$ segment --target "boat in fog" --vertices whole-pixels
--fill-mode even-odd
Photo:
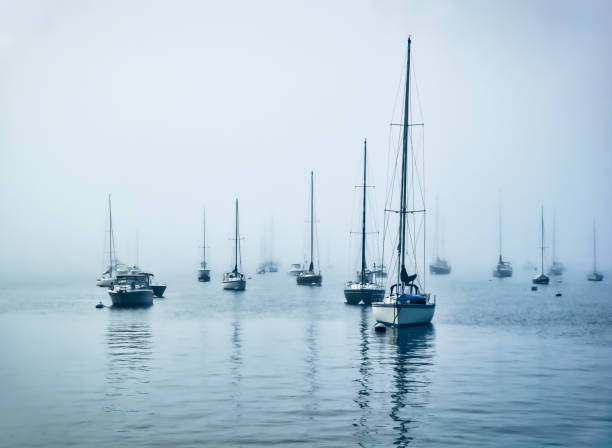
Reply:
[[[148,276],[149,280],[149,284],[152,290],[155,297],[162,298],[164,293],[165,292],[167,288],[167,284],[165,283],[155,281],[154,274],[150,273],[142,273],[147,276]]]
[[[200,264],[200,268],[198,270],[198,281],[203,282],[210,282],[210,270],[208,267],[206,260],[206,243],[205,212],[204,208],[203,215],[203,231],[202,260]]]
[[[497,264],[493,272],[493,276],[499,278],[512,277],[513,273],[512,265],[509,261],[504,261],[502,257],[502,227],[501,204],[501,199],[500,197],[499,212],[499,256]]]
[[[532,284],[545,285],[549,285],[549,277],[544,274],[544,229],[543,206],[541,208],[541,247],[540,245],[541,253],[541,268],[540,273],[532,279]]]
[[[112,287],[108,292],[114,307],[146,307],[153,305],[153,298],[154,294],[150,284],[150,274],[142,273],[124,274],[117,275]]]
[[[314,214],[314,182],[313,171],[311,171],[310,212],[310,262],[307,269],[303,270],[297,274],[296,280],[298,285],[321,286],[322,280],[321,271],[315,272],[314,265],[314,229],[315,225]]]
[[[109,231],[109,264],[96,281],[96,285],[102,287],[112,287],[117,275],[120,274],[126,274],[130,272],[130,267],[121,263],[117,260],[116,256],[112,218],[111,194],[108,195]]]
[[[447,275],[451,273],[451,267],[448,261],[444,258],[439,256],[438,248],[439,230],[439,214],[437,200],[436,198],[436,223],[434,243],[434,253],[435,261],[429,265],[430,274],[437,275]]]
[[[234,260],[235,262],[233,270],[224,274],[222,283],[225,290],[244,291],[246,288],[246,280],[244,274],[240,272],[242,269],[240,244],[239,221],[238,199],[236,199],[235,206],[235,237],[233,238],[234,242]]]
[[[385,291],[384,287],[375,281],[375,277],[372,272],[367,270],[366,257],[366,198],[367,186],[366,182],[367,152],[367,141],[364,140],[364,159],[363,182],[362,228],[361,235],[361,269],[359,272],[359,278],[355,281],[350,281],[345,284],[344,294],[346,303],[355,305],[361,303],[368,305],[374,302],[383,300]]]
[[[293,275],[296,276],[302,272],[303,272],[303,270],[302,265],[298,263],[293,263],[295,264],[292,264],[288,272],[289,275]]]
[[[403,135],[401,155],[402,162],[401,166],[400,201],[398,210],[392,211],[398,214],[399,238],[397,249],[397,282],[390,287],[389,295],[380,302],[372,302],[372,309],[376,321],[385,325],[398,327],[419,324],[427,324],[431,322],[435,311],[435,298],[428,293],[420,290],[422,285],[417,284],[417,273],[409,275],[406,270],[405,264],[408,247],[406,239],[407,226],[410,226],[410,234],[415,236],[417,223],[411,218],[407,223],[407,214],[414,218],[416,214],[422,214],[424,223],[425,210],[424,195],[419,195],[419,207],[414,207],[416,203],[415,196],[408,193],[408,176],[410,176],[412,190],[423,187],[422,177],[415,178],[415,173],[418,169],[415,159],[410,119],[410,61],[411,41],[409,37],[408,41],[405,95],[403,119]],[[411,257],[407,260],[413,261],[413,269],[417,271],[416,258],[416,244],[409,244],[412,251]],[[423,236],[423,271],[425,263],[425,252],[426,242]],[[409,139],[411,144],[410,159],[408,155]],[[410,198],[412,207],[408,208]]]
[[[593,272],[588,275],[588,281],[602,281],[604,277],[603,274],[597,271],[596,240],[596,226],[594,220],[593,225]]]
[[[563,263],[557,260],[556,253],[556,217],[557,216],[553,215],[553,227],[552,250],[552,262],[548,272],[549,276],[558,276],[563,275],[564,271],[565,271],[565,267]]]

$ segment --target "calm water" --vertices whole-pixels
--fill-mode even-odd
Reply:
[[[518,272],[514,279],[468,281],[451,277],[431,279],[430,287],[437,295],[438,308],[432,326],[375,333],[371,309],[343,305],[342,276],[325,275],[323,288],[296,287],[294,278],[282,273],[253,276],[244,294],[221,291],[218,272],[210,284],[197,283],[194,278],[170,279],[167,294],[148,310],[94,309],[98,299],[110,304],[109,296],[89,279],[50,285],[8,285],[0,299],[0,446],[202,446],[259,446],[299,444],[305,446],[422,446],[448,444],[467,446],[612,446],[612,289],[609,282],[588,284],[583,275],[530,292],[529,274]]]

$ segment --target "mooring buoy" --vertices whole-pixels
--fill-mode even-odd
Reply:
[[[554,295],[557,297],[561,297],[563,295],[559,292],[558,292]]]
[[[104,304],[100,301],[95,307],[98,309],[104,308]]]
[[[537,291],[538,289],[538,287],[536,286],[532,286],[531,289],[533,291]]]
[[[376,324],[374,328],[376,332],[385,332],[386,330],[386,326],[380,322]]]

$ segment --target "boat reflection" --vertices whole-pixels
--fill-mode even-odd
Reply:
[[[150,375],[153,350],[153,341],[149,318],[149,312],[144,310],[110,309],[108,326],[106,335],[108,351],[106,381],[108,388],[106,395],[111,401],[108,406],[107,411],[118,411],[122,406],[118,403],[131,403],[132,399],[148,395],[149,391]],[[133,406],[137,406],[136,401]]]
[[[433,364],[435,345],[435,335],[434,326],[430,325],[393,329],[388,336],[388,342],[393,343],[396,349],[393,364],[393,377],[394,391],[391,396],[391,409],[390,416],[394,423],[393,429],[396,433],[394,445],[401,447],[410,444],[413,440],[412,432],[419,424],[420,409],[428,406],[431,380],[430,376]]]
[[[369,353],[370,349],[371,323],[372,319],[371,312],[371,307],[361,307],[361,319],[359,327],[360,339],[359,351],[360,355],[359,376],[355,381],[358,385],[357,397],[354,401],[360,409],[360,416],[353,424],[356,429],[356,437],[359,446],[371,446],[375,441],[371,434],[370,427],[368,421],[371,416],[370,396],[372,392],[371,382],[373,370],[372,364]]]

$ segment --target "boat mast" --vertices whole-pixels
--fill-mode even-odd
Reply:
[[[501,202],[501,193],[500,191],[499,206],[498,220],[499,222],[499,261],[501,264],[502,260],[502,214],[501,207],[502,209]]]
[[[543,275],[544,271],[543,267],[544,247],[544,229],[543,208],[543,204],[541,207],[541,272]]]
[[[406,82],[405,93],[404,116],[402,154],[401,198],[400,211],[399,242],[398,250],[400,251],[398,258],[398,284],[401,284],[402,294],[404,290],[404,279],[402,278],[405,274],[405,257],[406,247],[405,238],[407,206],[406,202],[407,198],[407,187],[406,183],[407,179],[407,154],[408,142],[409,120],[410,64],[411,37],[408,38],[407,59]]]
[[[366,248],[366,175],[367,153],[367,139],[364,139],[364,161],[363,184],[363,202],[362,225],[362,243],[361,266],[361,281],[362,285],[365,284],[365,280],[366,258],[365,254]]]
[[[237,265],[238,261],[238,212],[238,199],[236,199],[235,208],[235,262],[234,273],[236,274],[238,273],[238,269]]]
[[[593,272],[595,273],[597,272],[596,265],[596,230],[595,219],[593,222],[593,251],[594,265]]]
[[[206,267],[206,263],[205,250],[206,248],[205,243],[206,245],[205,238],[206,233],[205,230],[205,207],[203,210],[203,267]]]
[[[110,273],[112,277],[113,269],[113,248],[114,244],[113,237],[112,214],[111,200],[111,196],[110,193],[108,197],[109,213],[109,257]]]
[[[556,260],[556,214],[557,213],[553,212],[553,228],[552,249],[552,264],[554,264]]]
[[[314,257],[314,247],[313,243],[314,237],[314,198],[313,175],[313,171],[311,171],[311,197],[310,218],[311,216],[310,223],[310,254],[311,262],[310,260],[309,270],[314,273],[314,267],[313,263]]]

